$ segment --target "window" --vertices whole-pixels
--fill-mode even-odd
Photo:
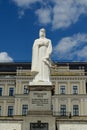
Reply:
[[[73,105],[73,116],[78,116],[79,114],[79,106],[77,105]]]
[[[60,115],[62,116],[66,116],[66,105],[61,105],[60,108]]]
[[[77,86],[73,86],[73,94],[78,94],[78,87]]]
[[[2,96],[2,88],[0,88],[0,96]]]
[[[29,93],[28,86],[26,85],[24,85],[24,94],[28,94]]]
[[[13,106],[8,106],[8,116],[13,116]]]
[[[87,81],[86,83],[86,95],[87,93]]]
[[[28,109],[28,105],[26,104],[22,106],[22,115],[27,115]]]
[[[0,107],[0,117],[1,115],[1,105]]]
[[[14,94],[14,88],[9,88],[9,96],[13,96]]]
[[[65,86],[60,86],[60,94],[65,94]]]
[[[53,111],[53,103],[51,106],[51,110]]]

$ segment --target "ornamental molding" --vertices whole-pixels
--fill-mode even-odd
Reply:
[[[59,80],[87,80],[87,76],[53,76],[52,75],[51,80],[56,80],[54,81]]]
[[[1,81],[0,79],[0,84],[5,84],[3,83],[7,84],[11,84],[12,85],[13,84],[14,86],[16,81],[14,80],[2,79]]]

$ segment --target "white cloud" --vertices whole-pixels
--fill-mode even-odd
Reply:
[[[79,3],[86,6],[87,4],[87,0],[79,0],[78,3]]]
[[[40,2],[42,0],[13,0],[11,1],[15,2],[15,5],[16,3],[18,7],[28,8],[31,4],[33,4],[37,2]]]
[[[38,17],[39,22],[42,24],[47,24],[51,22],[51,13],[50,8],[44,8],[46,9],[42,8],[40,9],[39,9],[35,12]]]
[[[24,16],[24,10],[19,10],[18,14],[20,19]]]
[[[1,52],[0,55],[0,62],[13,62],[13,59],[9,56],[7,52]]]
[[[50,23],[52,25],[52,29],[56,30],[57,29],[63,28],[67,28],[73,24],[75,24],[79,19],[81,15],[86,14],[87,14],[87,0],[49,0],[51,1],[47,0],[48,1],[42,0],[11,0],[16,3],[16,5],[22,9],[28,9],[28,8],[32,6],[30,5],[34,4],[38,2],[41,4],[41,8],[38,8],[38,5],[36,10],[35,8],[35,14],[38,16],[38,20],[40,24],[45,24],[45,25]],[[50,6],[50,10],[49,8]]]
[[[71,37],[66,37],[59,41],[59,42],[54,48],[54,56],[56,56],[58,60],[65,60],[74,61],[74,60],[78,61],[83,60],[87,61],[87,34],[79,34],[81,33],[74,35]]]
[[[59,0],[57,1],[53,0],[55,1],[51,0],[54,2],[53,13],[52,25],[53,29],[66,28],[70,26],[72,24],[76,23],[79,19],[79,17],[83,14],[87,13],[87,5],[86,5],[84,4],[84,0],[83,1],[79,0],[78,1],[76,0]],[[87,4],[87,0],[86,3]]]
[[[82,50],[81,48],[81,50],[77,52],[77,54],[79,58],[79,59],[83,59],[83,61],[87,61],[87,46],[85,46],[85,48],[84,46]]]

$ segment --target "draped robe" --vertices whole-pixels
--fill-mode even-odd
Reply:
[[[35,73],[35,78],[34,76],[33,82],[40,82],[38,81],[43,82],[50,82],[50,67],[51,65],[50,60],[50,56],[52,52],[52,47],[51,40],[46,38],[40,38],[36,40],[35,41],[33,45],[32,54],[32,64],[31,71]]]

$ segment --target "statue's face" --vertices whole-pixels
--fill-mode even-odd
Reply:
[[[40,31],[39,36],[41,37],[45,37],[45,32],[41,30]]]

